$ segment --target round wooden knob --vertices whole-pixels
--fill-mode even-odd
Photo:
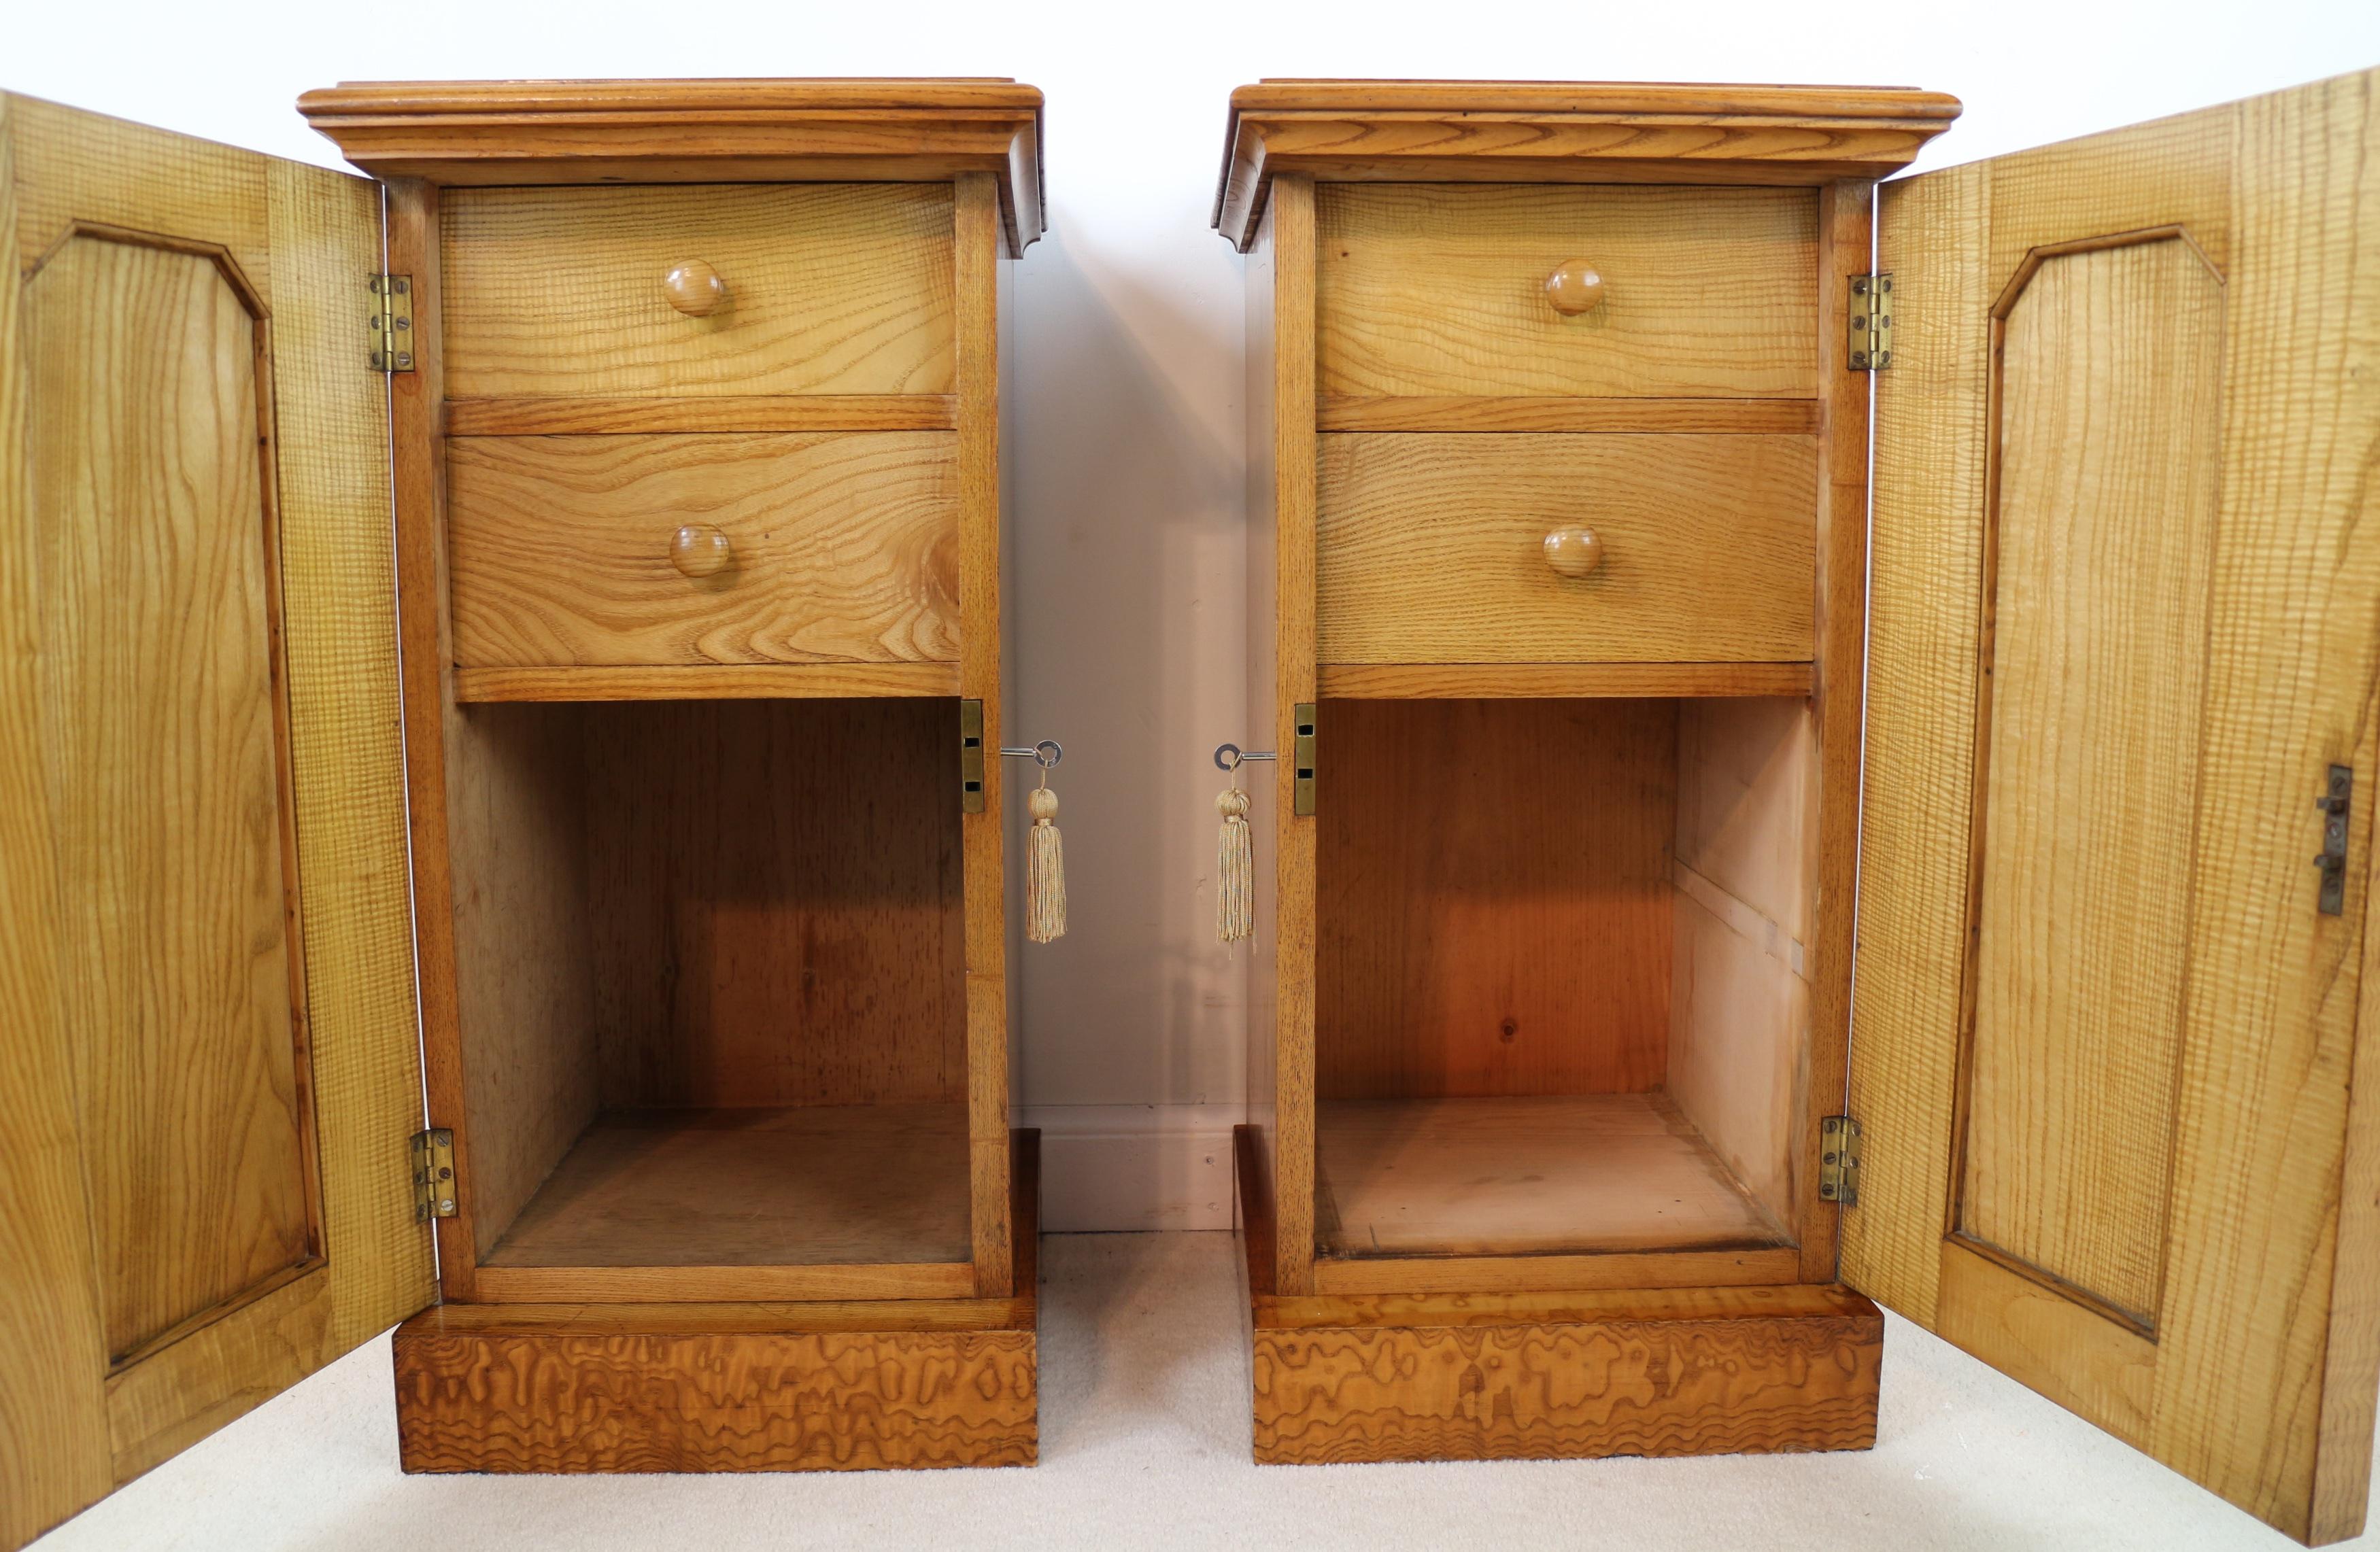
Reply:
[[[1564,316],[1577,316],[1598,307],[1603,299],[1604,282],[1597,271],[1584,260],[1572,260],[1553,271],[1545,283],[1546,298],[1555,311]]]
[[[685,525],[676,530],[671,544],[671,560],[675,568],[686,577],[698,579],[712,576],[726,569],[733,562],[732,540],[722,530],[708,525]]]
[[[708,262],[696,259],[680,261],[667,271],[662,280],[662,290],[671,306],[683,314],[695,317],[707,316],[718,309],[725,299],[726,286],[722,277]]]
[[[1603,558],[1603,542],[1593,530],[1583,527],[1565,527],[1548,533],[1543,541],[1545,558],[1548,566],[1559,575],[1572,578],[1585,577],[1597,569]]]

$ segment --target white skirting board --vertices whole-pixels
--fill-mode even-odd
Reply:
[[[1232,1228],[1232,1128],[1245,1114],[1240,1105],[1066,1105],[1025,1107],[1016,1124],[1041,1130],[1041,1226],[1044,1232],[1220,1230]]]

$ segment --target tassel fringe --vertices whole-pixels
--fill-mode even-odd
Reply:
[[[1250,803],[1247,794],[1235,787],[1220,794],[1216,805],[1222,820],[1219,839],[1218,864],[1217,930],[1220,941],[1230,943],[1248,939],[1254,930],[1252,834],[1246,818]]]
[[[1059,806],[1056,794],[1044,786],[1030,793],[1027,805],[1034,822],[1027,834],[1026,935],[1032,942],[1046,943],[1063,936],[1066,930],[1066,901],[1061,834],[1053,823]]]

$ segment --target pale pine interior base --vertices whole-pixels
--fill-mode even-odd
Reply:
[[[484,1261],[490,1267],[722,1267],[966,1262],[970,1256],[966,1112],[963,1103],[832,1107],[649,1109],[608,1112],[582,1134]]]
[[[1317,1129],[1317,1249],[1328,1256],[1391,1256],[1395,1255],[1533,1255],[1604,1250],[1722,1250],[1792,1243],[1772,1213],[1757,1203],[1665,1094],[1505,1098],[1501,1099],[1322,1099]]]
[[[1318,1251],[1330,1257],[1531,1254],[1767,1247],[1792,1243],[1776,1218],[1748,1193],[1699,1132],[1663,1093],[1321,1102],[1318,1108]]]

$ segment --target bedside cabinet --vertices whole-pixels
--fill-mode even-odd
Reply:
[[[299,104],[371,182],[9,97],[0,209],[24,278],[0,312],[10,717],[0,738],[7,925],[10,1309],[31,1312],[0,1340],[0,1530],[14,1546],[394,1322],[402,1461],[409,1471],[686,1471],[1029,1463],[1037,1457],[1036,1138],[1011,1131],[1002,818],[1002,342],[1008,263],[1040,235],[1038,91],[992,80],[351,84]]]
[[[2380,1079],[2357,1073],[2378,978],[2365,974],[2380,556],[2360,474],[2380,449],[2380,382],[2364,358],[2380,288],[2356,258],[2380,235],[2380,127],[2368,75],[1876,188],[1958,115],[1955,100],[1912,90],[1293,80],[1235,92],[1214,224],[1249,257],[1252,738],[1281,755],[1253,795],[1257,871],[1249,1109],[1237,1147],[1259,1461],[1434,1460],[1866,1448],[1875,1438],[1884,1302],[2303,1540],[2362,1528],[2380,1322]]]

